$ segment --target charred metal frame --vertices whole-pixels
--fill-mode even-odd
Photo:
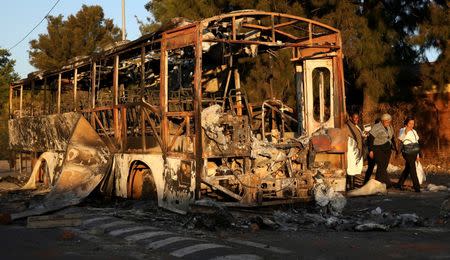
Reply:
[[[33,73],[27,78],[10,85],[9,106],[11,119],[49,115],[72,111],[82,113],[88,120],[93,128],[100,134],[112,153],[127,153],[144,154],[161,153],[164,159],[169,157],[195,161],[195,198],[200,199],[206,190],[217,190],[239,202],[256,203],[261,204],[260,195],[253,191],[256,195],[250,199],[216,183],[221,179],[237,178],[239,182],[252,187],[252,177],[244,174],[240,180],[234,175],[214,179],[205,175],[209,158],[222,158],[241,157],[245,168],[249,169],[250,160],[246,151],[220,155],[205,151],[206,139],[202,123],[202,112],[208,105],[204,93],[205,66],[203,59],[209,51],[203,46],[226,46],[223,60],[227,55],[225,63],[216,65],[215,69],[225,67],[228,71],[222,99],[225,104],[229,98],[231,112],[240,123],[236,126],[249,124],[249,128],[259,115],[254,111],[262,108],[262,138],[265,139],[264,112],[281,113],[282,118],[297,122],[296,136],[311,136],[315,133],[306,132],[307,116],[303,114],[302,91],[304,87],[302,71],[302,61],[310,59],[331,59],[333,64],[334,93],[336,100],[333,115],[336,129],[344,125],[345,102],[342,43],[339,30],[324,24],[305,18],[279,13],[256,11],[238,11],[190,23],[165,31],[158,31],[131,42],[116,46],[94,56],[81,58],[65,66],[59,70]],[[291,60],[295,65],[296,70],[293,74],[297,80],[297,116],[284,115],[285,108],[282,103],[272,100],[257,105],[246,102],[244,93],[240,89],[239,72],[236,65],[239,58],[245,55],[244,49],[254,55],[261,53],[290,48],[292,55]],[[192,88],[192,105],[188,99],[186,106],[192,106],[192,110],[171,111],[170,106],[177,105],[177,100],[171,98],[172,91],[169,85],[169,59],[173,58],[170,53],[184,48],[192,48],[194,52],[194,65]],[[133,68],[139,79],[135,79],[138,91],[148,90],[149,65],[159,59],[159,69],[153,69],[152,75],[155,79],[151,85],[159,84],[158,99],[149,99],[147,95],[138,96],[138,100],[122,100],[128,87],[123,79],[127,68]],[[31,103],[31,113],[23,109],[23,90],[29,90],[33,93],[39,90],[43,92],[43,102],[40,112],[33,108],[38,101]],[[64,86],[71,86],[73,107],[62,107],[62,94]],[[99,104],[99,92],[110,88],[110,98],[106,104]],[[40,153],[47,152],[37,147],[13,148],[17,153],[30,152]],[[339,154],[341,168],[345,165],[343,151],[334,147],[334,152]],[[19,93],[19,114],[15,113],[14,103],[17,92]],[[88,101],[79,106],[81,91],[86,93]],[[229,87],[232,74],[235,81],[233,91]],[[314,142],[314,146],[328,146],[319,140]],[[56,106],[49,102],[49,93],[51,99],[56,101]],[[150,142],[156,142],[159,148],[155,148]],[[277,147],[288,147],[281,142]],[[136,142],[140,135],[140,142]]]

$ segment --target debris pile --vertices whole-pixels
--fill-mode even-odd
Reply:
[[[205,131],[208,138],[216,142],[221,149],[226,150],[227,148],[227,139],[223,132],[223,128],[220,124],[221,114],[222,116],[223,111],[221,106],[216,104],[208,107],[202,110],[201,117],[202,127]]]
[[[441,205],[440,210],[440,216],[443,218],[450,218],[450,199],[445,200]]]
[[[442,185],[438,185],[432,184],[430,182],[426,188],[427,191],[433,192],[448,191],[450,192],[450,188],[449,188],[446,186]]]
[[[365,185],[360,188],[352,190],[347,193],[347,196],[351,197],[362,196],[374,195],[381,194],[385,195],[387,193],[386,184],[380,182],[374,179],[370,179]]]
[[[334,216],[339,216],[342,212],[346,204],[346,198],[342,194],[335,191],[332,187],[325,184],[322,179],[317,179],[317,182],[313,189],[314,197],[316,204],[327,212]]]

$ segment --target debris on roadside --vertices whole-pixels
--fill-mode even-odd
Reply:
[[[191,209],[191,215],[187,222],[183,225],[189,229],[202,228],[209,230],[214,231],[221,228],[227,228],[231,226],[234,221],[234,217],[228,210],[226,207],[212,200],[205,199],[196,201],[194,205]]]
[[[363,232],[366,231],[389,231],[389,227],[388,226],[376,223],[364,223],[366,224],[361,224],[356,226],[355,229],[357,231]]]
[[[379,195],[379,194],[383,195],[387,194],[387,192],[386,185],[374,179],[370,179],[365,185],[360,188],[349,191],[346,195],[349,197],[364,196],[375,195]]]
[[[81,225],[82,221],[81,220],[82,216],[79,214],[65,214],[63,215],[52,215],[36,216],[28,217],[27,222],[27,228],[43,228],[64,227],[70,227],[77,226]]]
[[[430,183],[426,188],[427,191],[434,192],[446,191],[450,191],[448,187],[443,185],[437,185]]]
[[[331,186],[325,184],[322,179],[317,179],[317,183],[313,189],[314,197],[317,205],[331,213],[332,215],[336,216],[341,214],[346,204],[346,200],[344,196],[340,193],[335,191]]]
[[[450,199],[446,199],[441,205],[440,210],[440,216],[443,218],[450,218]]]

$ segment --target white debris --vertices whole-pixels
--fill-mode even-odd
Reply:
[[[280,162],[284,162],[286,159],[286,155],[283,151],[276,148],[270,143],[266,141],[262,141],[253,136],[252,141],[251,154],[251,158],[255,159],[255,167],[271,166],[275,163]]]
[[[355,229],[357,231],[388,231],[389,229],[390,228],[386,225],[384,225],[376,223],[364,223],[366,224],[361,224],[356,226]]]
[[[446,186],[442,185],[429,184],[426,189],[427,190],[431,192],[447,191],[449,189]]]
[[[375,215],[380,215],[382,213],[382,209],[379,207],[378,207],[370,212],[372,213],[370,214]]]
[[[221,106],[216,104],[206,108],[202,110],[201,117],[201,123],[207,137],[217,143],[218,146],[225,150],[227,149],[227,140],[223,132],[223,128],[220,124],[220,119],[223,111]]]
[[[202,110],[201,117],[201,123],[203,128],[207,128],[212,127],[219,124],[220,119],[222,111],[222,107],[221,106],[216,104],[208,107]]]
[[[371,179],[362,187],[358,189],[352,190],[347,193],[347,196],[351,197],[360,196],[364,196],[380,194],[387,194],[386,184],[385,184],[373,179]]]
[[[314,188],[314,197],[317,205],[321,207],[327,207],[333,215],[337,215],[341,214],[346,204],[346,200],[343,195],[335,191],[332,187],[325,184],[322,180],[318,180],[318,182]]]
[[[390,173],[396,173],[400,171],[401,169],[400,167],[390,164],[389,164],[387,168],[387,172]]]

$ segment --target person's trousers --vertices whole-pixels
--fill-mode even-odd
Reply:
[[[416,167],[416,161],[417,155],[416,153],[412,154],[408,154],[402,153],[403,157],[405,160],[405,168],[402,173],[400,177],[398,182],[398,186],[402,187],[409,174],[410,174],[413,185],[415,191],[418,192],[420,191],[420,185],[417,174]]]
[[[375,165],[375,160],[369,157],[368,158],[368,166],[367,170],[365,174],[364,183],[365,184],[369,181],[373,172]]]
[[[386,187],[389,188],[392,186],[387,172],[387,168],[389,163],[391,154],[391,150],[374,150],[374,159],[375,163],[377,166],[376,176],[376,180],[386,184]]]

